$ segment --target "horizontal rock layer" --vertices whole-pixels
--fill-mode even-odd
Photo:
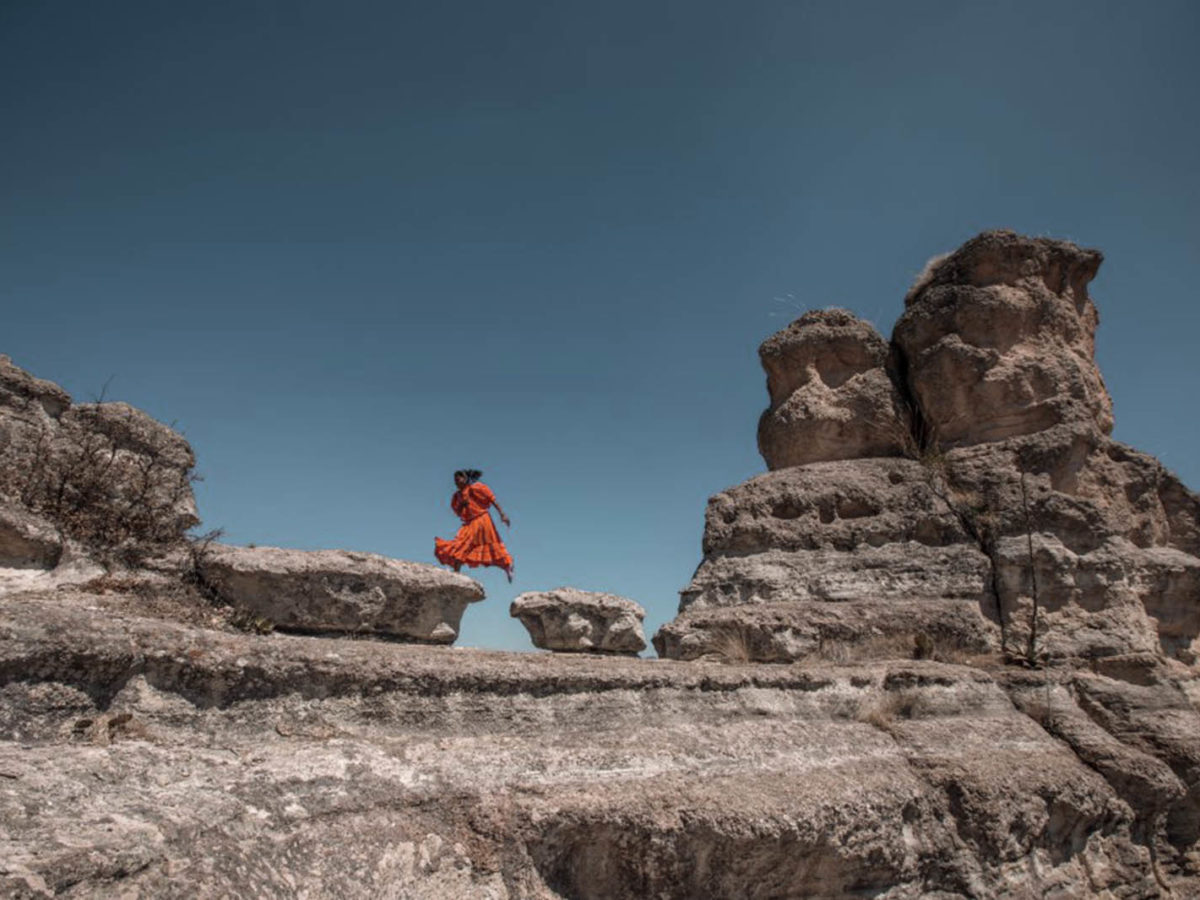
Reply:
[[[469,577],[427,564],[391,559],[379,555],[339,550],[304,551],[266,547],[253,548],[212,545],[199,557],[198,570],[206,585],[227,602],[267,620],[276,627],[309,632],[352,632],[434,643],[451,643],[457,638],[461,617],[468,604],[484,599],[483,586]]]
[[[758,667],[479,652],[276,635],[267,638],[218,633],[96,609],[97,597],[62,592],[0,599],[0,812],[7,832],[0,886],[9,896],[108,895],[209,897],[306,891],[315,895],[492,898],[707,897],[885,897],[1077,895],[1156,896],[1155,864],[1145,837],[1158,818],[1178,843],[1192,835],[1186,784],[1195,783],[1196,711],[1173,683],[1131,685],[1095,674],[990,672],[932,662]],[[1182,895],[1197,883],[1167,844],[1158,847],[1158,876]]]

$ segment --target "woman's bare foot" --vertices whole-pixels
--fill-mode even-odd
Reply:
[[[508,582],[511,583],[513,582],[513,567],[509,567],[504,570],[506,574]]]

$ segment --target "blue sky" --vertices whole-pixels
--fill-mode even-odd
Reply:
[[[102,389],[182,428],[198,453],[200,514],[234,543],[352,548],[432,562],[432,537],[452,534],[451,470],[478,466],[511,516],[517,583],[482,570],[488,600],[467,611],[461,644],[524,649],[529,639],[506,610],[515,593],[567,584],[628,595],[646,606],[648,633],[671,616],[697,562],[706,497],[764,470],[753,432],[766,397],[756,346],[805,309],[844,305],[889,333],[908,285],[927,259],[992,226],[1072,239],[1107,254],[1092,292],[1102,314],[1097,353],[1116,407],[1116,437],[1158,456],[1194,488],[1200,485],[1196,334],[1200,334],[1200,117],[1200,7],[1193,3],[554,2],[110,2],[98,4],[0,0],[0,300],[4,305],[2,352],[85,401]]]

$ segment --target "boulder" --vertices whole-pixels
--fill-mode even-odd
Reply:
[[[227,602],[284,629],[312,633],[338,632],[377,635],[424,643],[451,644],[457,638],[461,617],[468,604],[484,599],[483,586],[468,577],[427,564],[393,559],[374,554],[337,550],[306,551],[268,547],[238,547],[213,544],[200,557],[198,567],[201,579]]]
[[[908,385],[929,435],[943,446],[959,446],[1032,433],[1063,424],[1108,435],[1113,425],[1111,401],[1094,360],[1094,335],[1099,315],[1086,289],[1104,257],[1097,251],[1080,248],[1069,242],[1022,236],[1010,231],[985,232],[934,265],[906,299],[906,310],[896,324],[892,341],[902,358]]]
[[[758,448],[770,470],[820,461],[903,454],[910,434],[901,398],[887,368],[890,348],[874,327],[843,309],[811,311],[765,341],[758,350],[766,374],[770,404],[759,420]]]
[[[582,591],[567,586],[548,591],[523,593],[514,600],[510,608],[510,616],[519,619],[529,632],[534,645],[539,648],[563,652],[586,652],[636,655],[647,646],[641,625],[646,611],[633,600],[611,594]]]

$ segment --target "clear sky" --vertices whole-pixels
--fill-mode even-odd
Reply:
[[[755,449],[755,422],[767,399],[756,346],[807,308],[848,306],[889,334],[908,285],[927,259],[992,226],[1075,240],[1107,254],[1092,292],[1101,312],[1098,356],[1116,405],[1116,437],[1154,454],[1198,488],[1200,272],[1200,5],[1193,2],[735,2],[637,0],[445,3],[265,0],[59,2],[0,0],[0,352],[85,401],[102,390],[182,429],[197,451],[203,528],[224,527],[231,543],[358,549],[432,563],[432,536],[453,534],[451,470],[478,466],[511,516],[517,583],[479,569],[489,599],[467,610],[460,644],[521,649],[530,645],[507,605],[516,592],[568,585],[629,595],[647,607],[647,634],[671,616],[697,562],[706,497],[765,469]]]

